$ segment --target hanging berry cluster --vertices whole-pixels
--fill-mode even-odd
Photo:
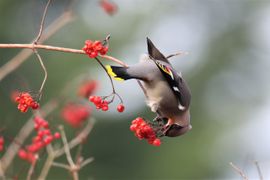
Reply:
[[[107,111],[109,108],[108,103],[109,105],[108,101],[104,100],[99,96],[90,96],[89,99],[90,102],[94,103],[94,104],[96,107],[96,109],[101,109],[103,111]]]
[[[157,138],[156,134],[153,128],[146,122],[145,122],[143,118],[139,117],[132,121],[131,127],[130,125],[130,130],[135,133],[135,135],[139,140],[146,139],[147,139],[149,144],[151,144],[155,146],[160,146],[161,144],[161,142],[159,138]]]
[[[86,40],[85,43],[84,47],[81,49],[91,58],[96,58],[99,54],[101,55],[105,55],[108,51],[108,46],[103,45],[101,41],[94,41],[94,42],[90,40]]]
[[[81,126],[84,121],[88,119],[91,114],[91,110],[90,107],[83,104],[75,103],[70,103],[66,105],[65,105],[63,109],[62,110],[61,115],[64,120],[73,127],[75,128]]]
[[[18,153],[18,156],[22,159],[27,161],[30,163],[34,163],[36,160],[38,156],[38,151],[39,151],[43,148],[52,143],[53,140],[58,139],[61,137],[59,132],[52,134],[50,129],[49,127],[49,123],[45,120],[39,117],[35,117],[34,120],[34,127],[36,132],[36,136],[32,139],[32,144],[28,145],[25,149],[20,149]]]
[[[90,96],[89,99],[90,102],[94,103],[94,104],[96,107],[96,109],[101,109],[103,111],[108,111],[109,109],[109,102],[107,101],[103,98],[99,96]],[[123,112],[125,108],[123,104],[122,103],[117,106],[117,111],[121,113],[122,112]]]
[[[20,96],[17,96],[15,100],[18,104],[18,109],[22,112],[28,112],[26,111],[30,108],[34,109],[34,110],[39,108],[39,105],[28,92],[23,92],[18,95]]]
[[[0,136],[0,152],[4,150],[4,137],[2,136]]]

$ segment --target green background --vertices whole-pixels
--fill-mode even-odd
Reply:
[[[269,95],[270,59],[269,49],[270,43],[270,1],[250,0],[225,0],[221,1],[209,0],[204,1],[196,0],[136,0],[114,0],[118,7],[118,11],[114,16],[110,16],[103,12],[97,0],[90,1],[81,0],[75,2],[72,7],[77,18],[55,34],[44,44],[80,49],[86,39],[103,39],[107,34],[111,34],[109,54],[131,64],[138,62],[140,55],[146,52],[146,37],[149,37],[164,54],[168,55],[180,50],[187,51],[189,55],[174,57],[171,61],[176,69],[182,72],[192,92],[191,119],[193,130],[183,136],[175,138],[163,138],[161,147],[154,147],[136,139],[129,129],[130,121],[139,116],[143,116],[151,119],[155,117],[145,105],[143,94],[135,81],[119,83],[115,82],[117,91],[122,95],[126,106],[126,111],[122,114],[116,113],[115,109],[117,102],[112,106],[110,111],[105,113],[94,112],[93,115],[96,119],[95,126],[83,148],[82,156],[87,157],[94,157],[95,161],[81,170],[80,175],[81,179],[241,179],[230,166],[228,162],[234,162],[242,168],[250,179],[259,179],[253,160],[259,161],[265,179],[269,178],[270,159],[269,155],[270,145],[269,139],[270,101]],[[63,89],[67,84],[71,84],[62,103],[76,99],[76,93],[77,85],[72,83],[77,77],[86,76],[100,81],[100,88],[97,95],[105,95],[111,92],[110,85],[105,73],[97,63],[83,55],[54,52],[39,50],[47,68],[49,76],[45,87],[41,105],[52,99],[60,96]],[[43,72],[35,56],[31,56],[26,62],[0,82],[0,121],[1,133],[6,137],[14,137],[25,121],[31,116],[31,112],[22,114],[16,109],[16,105],[10,101],[10,93],[15,89],[37,91],[43,79]],[[37,34],[45,2],[40,0],[36,1],[32,0],[22,1],[0,1],[0,43],[29,43]],[[69,2],[65,1],[53,1],[49,8],[48,14],[45,25],[49,24],[61,14]],[[11,176],[18,174],[21,178],[25,177],[25,170],[17,171],[23,166],[29,165],[17,158],[8,172]],[[70,175],[64,169],[52,168],[47,179],[71,179]],[[19,49],[0,49],[0,65],[6,64],[19,50]],[[54,125],[64,123],[59,115],[60,106],[48,118]],[[77,131],[65,124],[69,138],[73,137]],[[41,167],[46,156],[42,156],[34,176],[38,176]],[[57,161],[66,162],[65,157]],[[105,65],[110,63],[104,60]]]

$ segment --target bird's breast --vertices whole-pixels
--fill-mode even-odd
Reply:
[[[156,112],[157,110],[165,116],[171,111],[174,111],[175,107],[176,109],[178,105],[178,103],[177,99],[168,85],[166,81],[160,81],[156,82],[144,83],[145,88],[147,93],[147,103],[149,107],[150,107],[152,111]]]

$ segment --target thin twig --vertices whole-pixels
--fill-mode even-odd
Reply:
[[[229,163],[236,172],[241,176],[243,180],[248,180],[247,176],[245,174],[241,169],[231,162]]]
[[[46,5],[43,13],[41,22],[39,32],[34,42],[36,45],[39,40],[43,32],[43,28],[47,12],[49,4],[50,4],[51,0],[48,0],[47,4]]]
[[[41,57],[36,49],[33,49],[34,52],[37,57],[44,72],[44,77],[43,81],[39,90],[39,100],[40,100],[42,95],[42,91],[47,79],[48,74],[45,66]]]
[[[181,51],[173,54],[171,54],[166,57],[167,59],[180,55],[188,55],[188,52],[184,51]]]
[[[68,146],[70,150],[78,145],[78,144],[82,143],[83,140],[88,136],[91,131],[93,127],[93,122],[96,121],[92,118],[88,120],[88,122],[83,130],[73,139],[68,143]],[[55,157],[58,157],[64,154],[65,152],[64,147],[56,151],[55,152]]]
[[[67,139],[63,126],[60,126],[59,128],[61,135],[61,136],[63,143],[66,156],[67,160],[71,167],[72,167],[76,166],[74,162],[73,161],[70,151],[70,150]]]
[[[74,180],[78,180],[79,178],[78,172],[79,168],[73,161],[70,151],[70,149],[67,139],[63,126],[60,126],[59,128],[61,135],[61,136],[63,143],[66,156],[67,160],[69,164],[69,169],[72,175]]]
[[[97,57],[95,58],[96,60],[100,65],[106,73],[110,80],[110,81],[114,95],[116,93],[113,81],[106,68],[98,58]]]
[[[2,168],[5,173],[7,169],[10,165],[17,153],[20,147],[20,143],[21,145],[31,133],[34,129],[33,121],[33,117],[32,117],[28,119],[28,120],[20,130],[20,131],[8,147],[4,155],[3,155],[1,160],[2,164]],[[43,117],[45,117],[51,113],[58,105],[58,104],[55,100],[51,100],[40,110]]]
[[[54,151],[52,146],[50,143],[46,148],[48,155],[48,156],[44,164],[39,177],[38,176],[38,180],[45,180],[48,174],[50,169],[55,157],[54,155]]]
[[[33,163],[32,162],[27,175],[27,180],[31,180],[31,178],[34,172],[35,166],[37,161],[35,160]]]
[[[71,10],[65,12],[49,25],[45,30],[39,41],[39,43],[42,43],[54,34],[60,29],[68,23],[72,21],[74,18],[74,16]],[[0,81],[2,80],[9,74],[15,70],[24,62],[29,58],[32,53],[33,52],[28,50],[28,49],[24,49],[18,53],[15,57],[10,60],[0,68]]]
[[[259,165],[258,161],[254,161],[255,166],[256,166],[259,177],[260,180],[263,180],[263,177],[260,166]]]
[[[82,162],[80,166],[80,169],[87,165],[88,164],[94,161],[94,158],[92,157],[90,158],[89,158]]]
[[[70,167],[68,165],[60,163],[54,162],[53,161],[52,166],[57,167],[63,168],[69,170],[70,172]]]
[[[5,174],[2,167],[2,161],[0,159],[0,179],[5,179]]]

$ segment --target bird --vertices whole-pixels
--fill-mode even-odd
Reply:
[[[172,66],[168,59],[157,49],[151,40],[147,36],[147,44],[148,54],[144,54],[140,59],[139,63],[126,67],[115,66],[107,65],[106,67],[108,74],[114,78],[114,79],[122,81],[123,80],[136,79],[142,82],[143,87],[146,94],[146,104],[150,107],[151,111],[157,114],[156,120],[166,120],[167,123],[164,126],[163,135],[170,137],[174,137],[179,136],[184,134],[192,129],[190,122],[190,112],[191,92],[187,84],[183,78],[181,73],[176,71]]]

